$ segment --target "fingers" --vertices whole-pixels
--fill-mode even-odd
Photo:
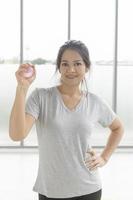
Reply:
[[[15,73],[15,74],[17,77],[22,79],[21,73],[22,74],[24,72],[26,72],[26,69],[24,68],[19,68]]]
[[[95,170],[99,167],[101,167],[105,165],[106,163],[102,157],[98,155],[94,149],[88,149],[87,152],[90,156],[89,156],[85,159],[85,163],[86,165],[89,169],[89,170],[93,171],[91,170]]]
[[[95,150],[91,149],[92,150],[87,150],[87,152],[85,153],[90,154],[86,157],[86,161],[95,160],[95,159],[97,156],[97,154]]]
[[[96,168],[100,165],[99,164],[98,156],[95,150],[93,149],[89,150],[91,149],[87,150],[87,152],[90,156],[87,158],[86,158],[85,162],[87,166],[89,169],[89,170],[93,170],[98,169]]]
[[[87,160],[86,165],[89,169],[90,170],[94,170],[98,167],[100,166],[98,158],[94,157],[92,158],[90,158],[92,159],[88,161]]]
[[[33,73],[35,74],[36,73],[35,66],[33,64],[29,63],[23,63],[25,64],[21,64],[18,69],[18,70],[23,69],[27,69],[28,67],[32,67],[33,69]]]
[[[94,156],[90,158],[87,158],[85,161],[85,163],[89,164],[94,163],[96,162],[97,158],[98,157]]]
[[[33,75],[34,77],[36,73],[35,66],[33,64],[29,63],[24,63],[26,64],[21,64],[15,74],[20,78],[21,77],[22,79],[22,76],[21,75],[25,72],[27,72],[27,68],[30,67],[34,68],[33,69]]]
[[[87,150],[87,154],[88,152],[91,156],[95,156],[96,155],[96,151],[93,149],[89,150]]]
[[[90,163],[95,161],[97,157],[95,156],[91,157],[87,157],[85,161],[86,163]]]
[[[101,158],[103,157],[96,155],[98,156],[92,156],[94,157],[90,158],[90,160],[86,162],[86,164],[90,170],[94,170],[98,168],[99,167],[101,167],[105,165],[107,163]]]
[[[89,168],[91,170],[93,170],[100,166],[99,160],[97,159],[92,162],[88,162]]]
[[[100,168],[100,164],[98,162],[97,164],[92,166],[88,169],[90,169],[90,171],[96,170],[99,166]]]
[[[29,87],[31,83],[35,80],[36,76],[36,72],[35,67],[33,64],[29,63],[23,63],[25,64],[21,64],[18,68],[18,69],[15,73],[15,74],[18,84],[20,84],[24,86]],[[32,67],[33,69],[33,74],[32,72],[31,76],[27,76],[27,69],[28,67]]]
[[[24,63],[20,65],[19,68],[21,68],[25,67],[26,68],[30,66],[34,68],[36,67],[32,64],[30,63]]]

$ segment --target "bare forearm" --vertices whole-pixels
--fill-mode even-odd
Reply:
[[[18,85],[16,90],[16,94],[14,103],[12,109],[10,117],[9,126],[9,134],[11,138],[12,139],[17,141],[18,140],[22,138],[23,136],[23,135],[25,128],[25,100],[28,88],[24,88],[19,85]]]
[[[123,135],[124,131],[122,128],[118,128],[120,129],[117,129],[111,132],[110,136],[109,137],[106,145],[102,153],[101,154],[102,157],[107,161],[108,161],[112,154],[115,150],[120,142]]]

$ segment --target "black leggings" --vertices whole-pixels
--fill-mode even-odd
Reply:
[[[49,198],[44,195],[38,194],[39,196],[39,200],[48,200],[46,199],[53,200],[100,200],[101,199],[102,191],[103,190],[99,190],[99,191],[93,193],[80,196],[73,197],[69,198]]]

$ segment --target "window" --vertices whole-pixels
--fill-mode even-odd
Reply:
[[[133,28],[131,25],[131,20],[133,17],[132,6],[133,8],[133,2],[129,0],[124,0],[119,3],[119,14],[118,35],[118,84],[118,98],[117,102],[118,112],[124,122],[125,127],[125,131],[126,133],[122,142],[123,145],[128,145],[132,146],[133,144],[133,133],[132,135],[133,129],[133,108],[132,104],[133,100],[133,91],[132,93],[133,87],[133,55],[132,57],[133,48],[132,43],[133,45]]]
[[[67,1],[57,0],[58,1],[48,0],[37,0],[31,1],[33,0],[24,1],[24,63],[29,61],[36,64],[35,67],[36,67],[37,75],[36,79],[33,84],[31,88],[40,87],[50,87],[54,83],[53,80],[55,70],[55,66],[54,62],[56,58],[59,47],[67,40],[67,14],[68,10],[67,5]],[[33,127],[33,130],[24,141],[25,145],[37,145],[35,127]],[[30,89],[29,93],[32,91]]]
[[[15,95],[14,90],[16,84],[15,77],[14,73],[15,73],[16,66],[17,66],[19,62],[20,42],[20,18],[19,20],[20,12],[20,2],[17,0],[3,0],[5,1],[0,1],[0,23],[1,27],[0,34],[0,78],[1,82],[0,87],[1,94],[0,115],[0,146],[13,145],[19,145],[19,143],[17,142],[12,143],[11,139],[9,138],[8,123],[9,116],[11,108],[11,105]]]
[[[89,50],[90,54],[90,59],[92,63],[91,70],[90,79],[87,78],[88,86],[89,90],[101,96],[107,100],[110,105],[112,105],[113,75],[113,62],[114,53],[113,55],[114,49],[114,35],[115,5],[115,1],[109,1],[103,0],[99,1],[95,0],[91,1],[92,0],[83,0],[85,1],[79,0],[80,1],[73,0],[72,3],[71,35],[72,39],[82,40],[87,46]],[[108,131],[109,130],[103,128],[99,126],[94,131],[93,135],[94,139],[93,144],[96,145],[101,145],[105,144],[106,139]],[[103,133],[107,132],[106,134]]]
[[[1,82],[0,87],[1,94],[0,115],[0,146],[19,146],[20,142],[12,142],[10,138],[8,129],[9,125],[9,117],[15,96],[17,83],[15,76],[15,72],[18,68],[22,55],[20,51],[21,42],[23,42],[23,62],[31,62],[35,65],[37,73],[36,79],[32,84],[27,95],[28,96],[35,87],[49,87],[55,84],[56,76],[54,81],[55,61],[59,48],[68,38],[68,33],[70,32],[70,39],[74,39],[83,41],[89,49],[91,62],[91,71],[89,77],[89,71],[86,75],[89,90],[101,96],[112,106],[113,104],[113,94],[114,68],[113,64],[114,56],[115,30],[115,4],[116,0],[111,1],[101,0],[102,1],[92,0],[71,0],[71,14],[69,17],[68,6],[68,1],[56,0],[57,1],[49,0],[23,0],[23,9],[19,6],[21,1],[15,0],[5,0],[0,2],[0,22],[1,26],[0,39],[0,78]],[[133,83],[132,79],[133,75],[133,67],[132,54],[133,50],[132,43],[133,28],[130,22],[133,17],[132,8],[132,1],[128,0],[119,1],[118,12],[118,59],[117,96],[117,112],[123,121],[124,123],[126,133],[121,143],[124,146],[132,145],[131,142],[133,139],[132,133],[133,127],[132,123],[133,119],[133,109],[132,107],[133,97],[132,93]],[[110,132],[108,129],[104,129],[99,124],[93,132],[93,145],[104,145]],[[34,125],[31,132],[24,141],[24,146],[33,146],[37,145],[37,139]],[[22,41],[20,37],[20,25],[23,25]],[[20,20],[20,11],[23,11],[23,21]],[[68,17],[70,20],[70,30],[68,24]]]

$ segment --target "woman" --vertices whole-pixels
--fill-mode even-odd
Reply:
[[[123,126],[119,118],[105,101],[103,100],[97,95],[88,91],[80,90],[80,85],[85,78],[85,73],[90,70],[90,62],[88,48],[80,41],[70,40],[60,47],[57,58],[57,69],[61,75],[61,83],[60,85],[48,88],[36,88],[28,98],[25,105],[26,97],[29,87],[36,77],[36,71],[34,66],[30,64],[22,64],[16,72],[16,78],[18,83],[16,91],[16,95],[10,118],[9,134],[12,140],[19,141],[25,138],[29,133],[34,123],[36,123],[36,127],[38,139],[39,151],[39,162],[38,175],[33,190],[39,193],[39,200],[43,200],[48,198],[55,199],[70,199],[99,200],[101,199],[102,187],[101,180],[99,175],[98,168],[104,166],[108,161],[113,152],[118,145],[122,137],[124,131]],[[92,129],[98,121],[103,127],[109,127],[111,131],[107,144],[100,155],[97,155],[91,148],[90,142]],[[33,68],[33,73],[31,77],[27,78],[22,75],[29,66]]]

